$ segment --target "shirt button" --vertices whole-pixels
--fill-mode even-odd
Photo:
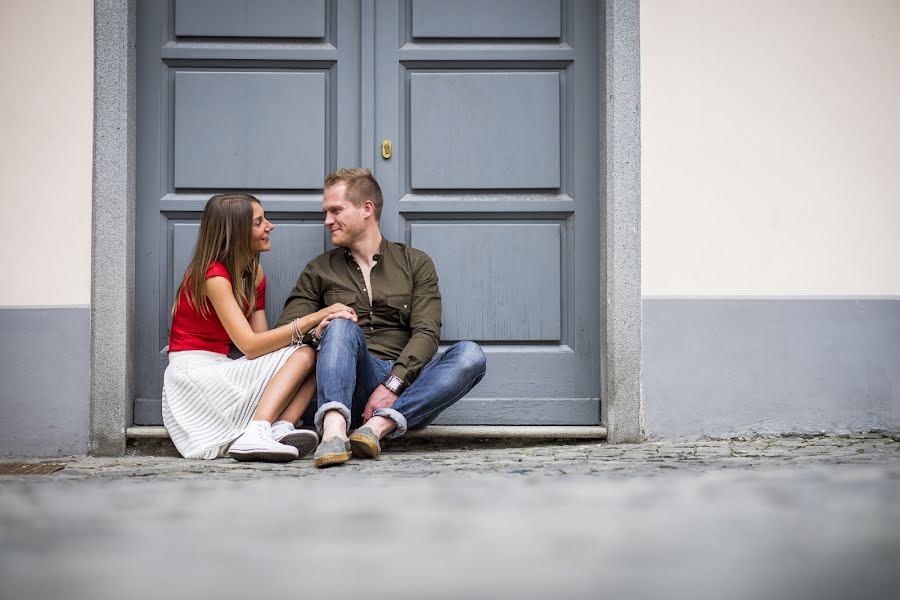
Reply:
[[[406,309],[408,305],[404,304],[403,307],[405,309]]]
[[[366,292],[367,291],[365,287],[364,288],[363,286],[362,291]]]

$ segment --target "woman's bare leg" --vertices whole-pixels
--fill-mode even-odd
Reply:
[[[302,416],[311,401],[315,397],[316,391],[316,379],[315,368],[313,367],[300,387],[294,395],[290,402],[276,420],[280,421],[283,420],[296,425]]]
[[[294,399],[301,385],[314,368],[315,362],[315,352],[306,346],[293,352],[282,366],[276,372],[266,387],[252,419],[273,422],[280,416]]]

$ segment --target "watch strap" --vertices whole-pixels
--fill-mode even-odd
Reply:
[[[316,327],[312,327],[302,338],[302,343],[307,345],[314,349],[318,349],[320,338],[316,334]]]

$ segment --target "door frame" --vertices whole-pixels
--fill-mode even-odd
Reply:
[[[133,424],[134,356],[135,314],[136,112],[136,0],[94,0],[94,80],[90,382],[90,454],[116,456],[126,453],[126,428]],[[604,36],[600,59],[600,112],[601,232],[600,282],[606,298],[603,352],[599,357],[604,387],[601,421],[606,424],[609,443],[635,443],[643,439],[640,255],[640,73],[639,0],[606,0],[600,12],[600,30]],[[375,0],[361,0],[364,14],[370,13]]]

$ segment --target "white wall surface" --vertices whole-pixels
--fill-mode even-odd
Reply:
[[[900,295],[900,0],[641,0],[642,156],[642,286],[644,295]]]
[[[900,2],[893,0],[642,0],[642,284],[645,295],[900,295],[900,77]],[[1,0],[0,5],[0,72],[4,81],[0,101],[0,172],[6,193],[0,203],[0,221],[5,228],[2,258],[16,284],[0,286],[0,306],[89,304],[90,295],[90,222],[93,6],[91,0]]]
[[[0,224],[3,228],[2,263],[12,274],[0,288],[0,306],[85,305],[90,303],[90,273],[93,61],[93,2],[89,0],[0,0],[0,138],[0,179],[4,193],[0,201]]]

